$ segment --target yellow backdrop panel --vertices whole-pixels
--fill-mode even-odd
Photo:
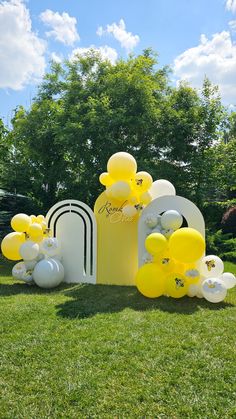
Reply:
[[[97,221],[98,248],[97,251],[97,283],[103,284],[126,285],[135,285],[135,278],[138,268],[138,215],[130,219],[122,214],[122,209],[127,203],[108,198],[104,191],[98,198],[95,204],[94,211]]]

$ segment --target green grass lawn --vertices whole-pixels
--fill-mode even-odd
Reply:
[[[224,303],[213,305],[204,300],[185,298],[178,300],[163,298],[149,300],[141,296],[135,288],[97,285],[66,286],[50,291],[45,291],[13,281],[9,275],[9,268],[0,266],[0,365],[0,418],[7,418],[147,418],[223,418],[236,418],[236,356],[235,352],[236,334],[236,291],[232,289]],[[227,270],[236,272],[236,265],[226,264]]]

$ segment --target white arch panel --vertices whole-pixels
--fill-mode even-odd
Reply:
[[[97,229],[96,220],[92,210],[85,204],[80,201],[74,200],[64,200],[54,205],[48,212],[46,217],[49,229],[50,227],[53,234],[58,240],[62,250],[62,260],[65,270],[65,282],[72,283],[96,283],[97,244]]]

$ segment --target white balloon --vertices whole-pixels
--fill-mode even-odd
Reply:
[[[155,228],[157,226],[158,222],[158,216],[154,215],[156,214],[149,213],[147,214],[146,215],[144,220],[146,224],[149,228]]]
[[[163,234],[168,240],[174,232],[174,230],[172,229],[163,229],[161,230],[161,234]]]
[[[28,270],[30,271],[27,271],[23,274],[22,279],[22,280],[28,284],[32,284],[34,283],[33,279],[33,275],[31,274],[33,274],[32,270]]]
[[[218,303],[222,301],[223,301],[226,296],[227,292],[227,289],[223,281],[219,278],[215,278],[211,277],[204,280],[202,284],[202,292],[205,299],[210,302],[214,303]]]
[[[192,298],[193,297],[195,297],[197,293],[198,287],[196,284],[190,284],[188,288],[187,295]]]
[[[222,260],[217,256],[213,255],[209,255],[204,257],[199,261],[198,268],[202,276],[206,278],[211,277],[218,277],[223,273],[224,269],[224,264]]]
[[[26,273],[26,267],[24,262],[19,262],[15,264],[12,269],[12,274],[13,278],[17,279],[18,280],[22,280],[23,275]]]
[[[173,184],[167,180],[163,179],[160,179],[153,182],[151,188],[150,187],[149,192],[151,195],[153,200],[161,196],[172,195],[176,195],[176,193],[175,188]]]
[[[39,252],[39,245],[36,243],[30,240],[28,240],[22,244],[19,250],[19,252],[22,258],[26,260],[32,260],[36,258],[38,256]]]
[[[52,257],[58,254],[59,252],[59,246],[58,242],[56,238],[44,238],[40,246],[40,251],[44,254],[50,257]]]
[[[53,288],[57,286],[63,281],[64,277],[64,268],[60,261],[52,259],[44,259],[37,263],[37,264],[34,269],[33,274],[33,278],[35,282],[39,287],[48,289]]]
[[[42,252],[41,254],[41,250],[40,252],[36,259],[37,261],[38,262],[44,259],[45,257],[45,256]]]
[[[24,260],[24,263],[27,270],[33,270],[36,265],[38,262],[37,257],[36,259],[30,260]]]
[[[122,212],[126,217],[130,217],[131,218],[135,216],[136,214],[137,216],[137,209],[132,205],[125,205],[127,206],[123,207]]]
[[[228,290],[229,289],[230,289],[234,287],[235,285],[236,287],[236,279],[235,275],[231,274],[233,273],[226,272],[222,274],[220,278],[223,282]]]
[[[161,217],[161,224],[164,229],[169,229],[176,230],[180,228],[183,222],[183,218],[181,214],[177,211],[173,210],[169,210],[165,212],[164,212]]]

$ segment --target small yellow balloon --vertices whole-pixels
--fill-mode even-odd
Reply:
[[[151,186],[153,182],[153,180],[150,174],[146,172],[142,171],[136,174],[134,180],[134,189],[140,192],[146,192]]]
[[[115,180],[126,180],[130,179],[135,176],[136,171],[137,169],[137,165],[136,161],[132,155],[128,153],[124,152],[119,152],[114,154],[113,154],[108,161],[107,168],[107,170],[110,176]]]
[[[147,251],[152,255],[156,255],[166,250],[168,246],[168,242],[164,235],[163,235],[160,233],[152,233],[146,238],[145,242],[145,246]]]
[[[21,213],[14,216],[11,221],[11,227],[17,232],[27,232],[31,223],[31,219],[28,215]]]
[[[169,243],[170,255],[179,262],[186,263],[196,262],[204,254],[205,248],[205,241],[201,234],[195,229],[186,227],[187,228],[181,228],[173,233],[169,239]]]
[[[42,215],[38,215],[36,218],[36,223],[39,223],[40,224],[45,221],[45,217]]]
[[[29,229],[28,233],[30,237],[33,241],[39,240],[39,238],[43,236],[43,230],[41,225],[37,223],[32,223],[29,228]]]
[[[5,236],[1,244],[1,249],[4,256],[8,259],[16,261],[22,259],[20,255],[19,250],[21,246],[25,241],[25,235],[24,233],[16,232],[12,232]]]
[[[148,205],[151,201],[152,199],[151,194],[147,191],[148,192],[143,192],[140,196],[140,200],[144,205]]]
[[[37,217],[34,215],[30,215],[31,221],[33,223],[37,222]]]
[[[105,172],[103,173],[99,176],[99,180],[101,184],[105,186],[109,186],[113,184],[114,182],[114,181],[109,174],[110,173]]]
[[[188,282],[184,276],[178,273],[174,272],[173,272],[166,277],[165,291],[168,296],[175,298],[181,298],[187,294],[188,290]]]
[[[134,205],[138,205],[136,204],[140,203],[140,199],[138,195],[139,194],[134,193],[134,191],[131,191],[131,196],[130,194],[129,200],[130,204]]]
[[[141,267],[138,272],[136,276],[136,285],[140,293],[149,298],[156,298],[164,294],[165,286],[165,275],[161,269],[154,263],[149,263],[151,264],[146,264]]]
[[[44,233],[47,228],[47,224],[46,221],[43,221],[41,224],[41,226]]]

